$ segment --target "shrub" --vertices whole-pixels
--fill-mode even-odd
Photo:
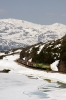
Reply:
[[[0,59],[3,59],[3,56],[0,56]]]

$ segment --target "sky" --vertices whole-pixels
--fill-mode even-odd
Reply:
[[[65,24],[66,26],[66,0],[0,0],[0,19],[4,19],[11,18],[23,20],[39,24],[44,25],[48,25],[52,24],[57,23]]]

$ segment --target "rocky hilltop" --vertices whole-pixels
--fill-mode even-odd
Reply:
[[[60,39],[56,40],[57,41],[53,40],[45,43],[42,43],[42,42],[28,47],[23,49],[20,54],[20,59],[21,59],[32,62],[39,63],[50,64],[57,60],[59,60],[59,63],[57,67],[58,67],[59,72],[63,72],[66,73],[66,35]]]

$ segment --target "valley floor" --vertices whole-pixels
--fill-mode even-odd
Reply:
[[[13,60],[15,60],[20,57],[19,56],[18,54],[14,54],[16,55],[12,55],[4,57],[1,61],[0,59],[0,70],[7,69],[11,70],[8,72],[10,73],[0,73],[0,100],[19,100],[17,99],[22,100],[35,100],[33,99],[38,100],[66,100],[66,74],[55,73],[47,72],[39,70],[35,70],[28,68],[25,67],[18,64]]]
[[[13,55],[7,56],[2,59],[4,60],[0,60],[0,70],[7,69],[11,70],[10,71],[9,73],[13,73],[20,74],[29,75],[36,76],[42,79],[51,79],[53,81],[59,81],[63,83],[66,83],[66,74],[57,73],[53,73],[39,70],[35,70],[28,68],[27,68],[24,66],[22,66],[18,64],[13,60],[15,60],[19,58],[19,54],[15,54]]]

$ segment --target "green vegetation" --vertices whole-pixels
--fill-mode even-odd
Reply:
[[[51,70],[50,65],[48,65],[41,63],[35,63],[33,66],[37,68],[39,68],[47,70]]]
[[[49,79],[43,79],[45,80],[50,83],[51,83],[51,80]]]

